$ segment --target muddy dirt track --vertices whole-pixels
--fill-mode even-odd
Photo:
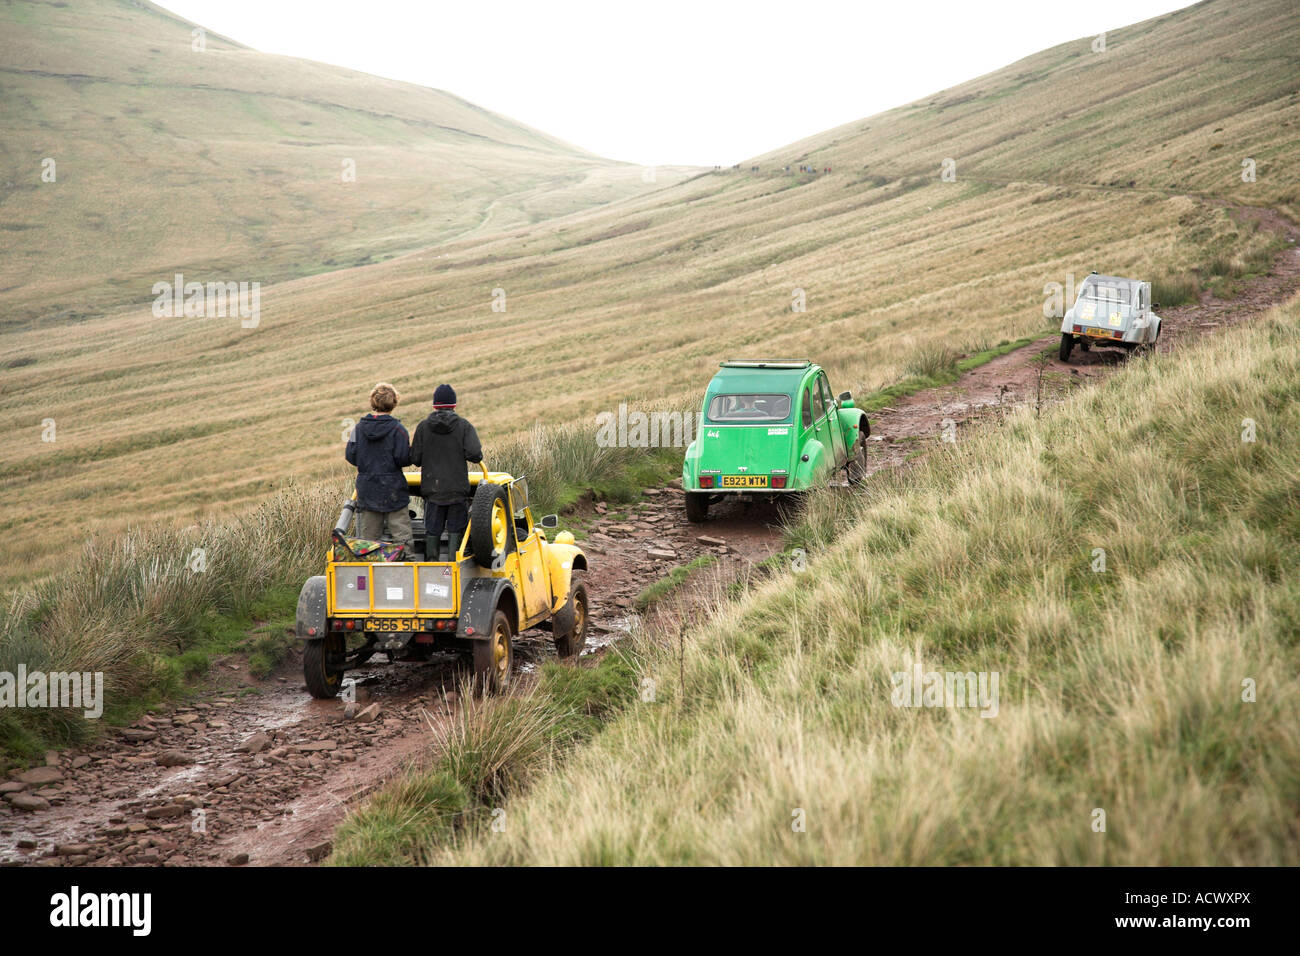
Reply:
[[[47,755],[46,765],[13,776],[0,787],[0,865],[289,865],[314,863],[328,853],[331,831],[353,804],[410,763],[427,757],[433,748],[431,727],[459,707],[458,688],[468,665],[455,656],[436,656],[428,662],[389,664],[378,658],[353,676],[362,719],[344,717],[343,702],[310,699],[302,685],[299,656],[295,653],[266,681],[249,678],[246,662],[237,656],[215,663],[211,689],[184,705],[106,733],[100,742],[81,751]],[[629,630],[638,593],[669,571],[707,553],[715,559],[702,574],[714,581],[734,580],[781,548],[780,515],[773,505],[734,502],[716,506],[705,525],[687,524],[678,487],[650,489],[632,506],[588,506],[582,517],[592,570],[588,577],[594,611],[586,654],[598,653]],[[1047,401],[1075,384],[1093,382],[1125,360],[1117,351],[1076,352],[1068,366],[1055,359],[1056,334],[973,369],[952,385],[913,394],[873,414],[869,469],[903,466],[937,439],[946,418],[960,430],[997,416],[1008,406],[1040,400],[1040,355],[1049,350]],[[1289,239],[1271,275],[1251,282],[1239,296],[1225,302],[1205,294],[1197,305],[1165,310],[1160,351],[1257,315],[1300,290],[1300,230],[1266,210],[1237,210]],[[522,680],[553,652],[548,635],[534,632],[520,636],[515,661]],[[659,616],[691,614],[716,598],[713,587],[686,587],[659,608]]]

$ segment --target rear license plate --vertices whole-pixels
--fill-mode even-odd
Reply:
[[[758,476],[725,475],[720,478],[720,487],[729,488],[764,488],[768,486],[768,475]]]
[[[1111,334],[1108,330],[1100,328],[1091,327],[1086,329],[1085,330],[1085,334],[1093,337],[1099,337],[1110,338]]]
[[[365,623],[365,631],[395,632],[414,631],[419,629],[419,623],[417,619],[397,618],[368,618]]]

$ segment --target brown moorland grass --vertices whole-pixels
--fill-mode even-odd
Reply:
[[[151,3],[121,0],[25,1],[0,5],[0,112],[6,133],[0,149],[0,328],[65,325],[116,307],[149,304],[153,284],[180,271],[196,281],[274,281],[368,263],[461,236],[488,235],[655,189],[681,179],[685,170],[659,168],[654,184],[643,183],[641,168],[603,159],[448,93],[295,58],[265,54],[209,31],[197,51],[190,23]],[[54,183],[41,178],[46,159],[54,161]]]
[[[1225,261],[1244,274],[1266,259],[1274,238],[1233,214],[1233,203],[1296,211],[1300,114],[1293,67],[1300,12],[1283,0],[1205,4],[1109,33],[1106,54],[1091,54],[1088,38],[1053,48],[962,86],[761,157],[761,173],[710,173],[596,209],[499,233],[468,236],[377,264],[295,279],[264,289],[259,329],[220,319],[156,319],[144,310],[89,318],[73,327],[11,332],[0,339],[0,487],[8,503],[0,532],[40,524],[50,544],[39,554],[0,543],[2,578],[9,583],[45,575],[92,530],[112,532],[142,520],[190,522],[263,499],[290,477],[342,474],[340,435],[376,379],[394,380],[409,398],[398,412],[413,427],[439,381],[455,383],[467,414],[491,440],[529,431],[539,422],[573,422],[595,434],[594,415],[625,401],[687,405],[695,400],[718,360],[744,354],[807,355],[829,368],[835,386],[860,392],[897,381],[918,349],[1013,340],[1043,329],[1044,285],[1097,270],[1208,284]],[[813,177],[779,171],[805,161],[834,171]],[[956,158],[956,182],[940,181],[941,160]],[[1256,159],[1257,181],[1242,182],[1241,159]],[[40,441],[45,419],[57,422],[57,442]],[[496,289],[504,290],[506,312],[491,311]],[[808,308],[793,312],[797,289]]]

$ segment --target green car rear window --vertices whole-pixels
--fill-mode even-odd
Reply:
[[[715,395],[709,403],[707,417],[711,422],[724,423],[771,423],[788,421],[791,410],[791,396],[784,394],[739,393]]]

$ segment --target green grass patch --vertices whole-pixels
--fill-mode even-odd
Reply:
[[[635,599],[634,606],[639,611],[643,611],[681,586],[693,572],[717,562],[716,556],[709,554],[702,554],[686,564],[674,567],[667,575],[643,589]]]

